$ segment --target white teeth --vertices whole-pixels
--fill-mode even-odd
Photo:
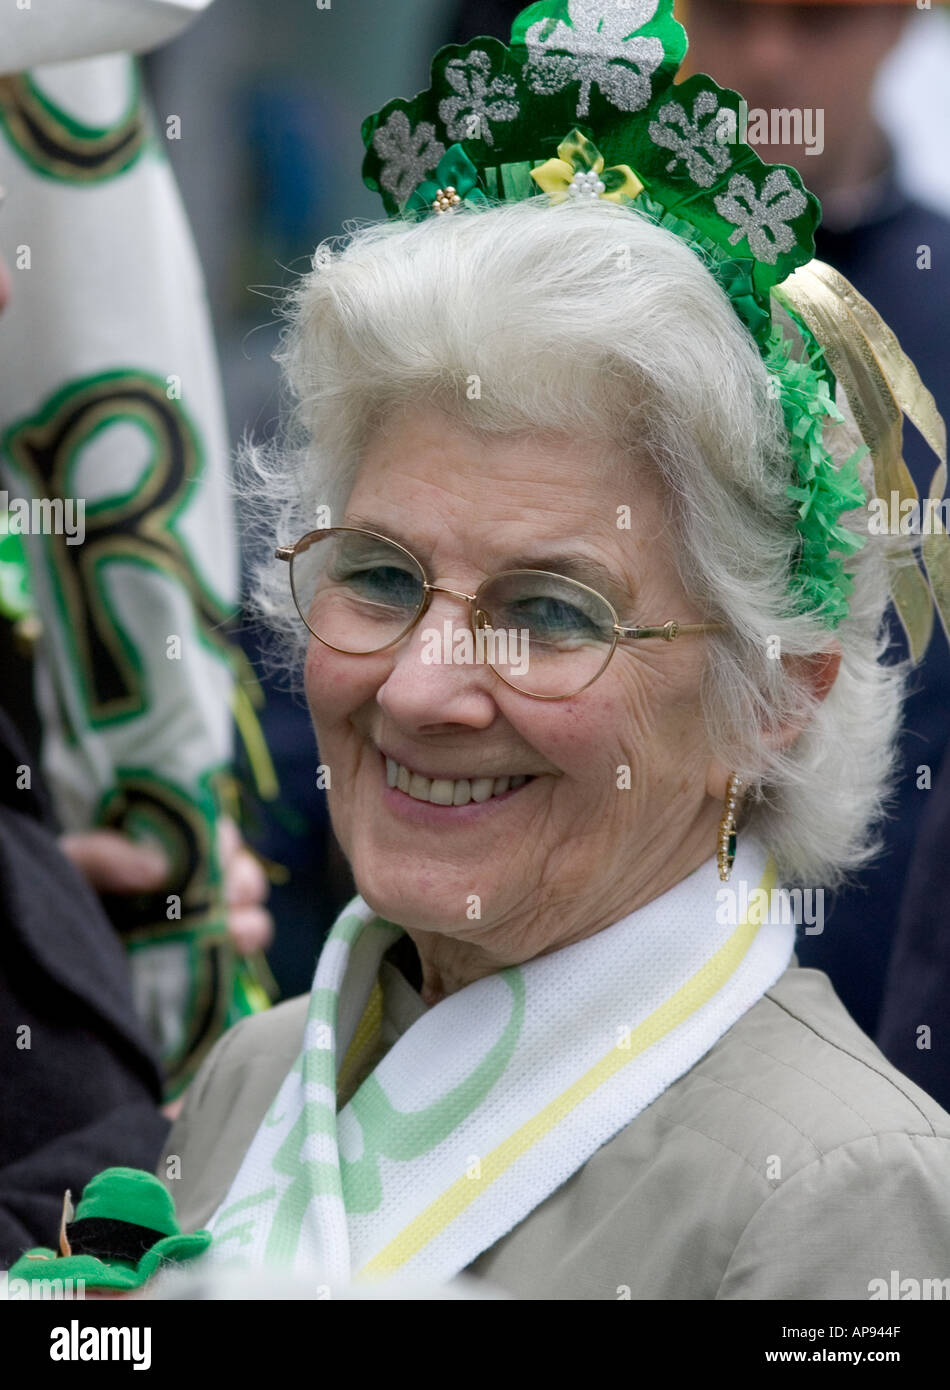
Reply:
[[[410,778],[408,791],[410,796],[418,800],[425,801],[429,799],[429,793],[431,784],[431,780],[418,774],[412,774]]]
[[[483,803],[493,797],[521,787],[530,779],[526,776],[462,779],[430,779],[412,771],[386,756],[386,780],[388,788],[397,788],[415,799],[443,806],[463,806],[472,801]]]

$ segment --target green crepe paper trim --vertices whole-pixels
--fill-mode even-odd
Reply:
[[[771,377],[777,385],[797,481],[787,487],[787,496],[799,502],[797,526],[800,538],[800,554],[793,568],[791,590],[799,612],[818,612],[826,626],[833,629],[846,617],[854,580],[845,570],[845,560],[864,545],[867,537],[837,525],[842,513],[866,505],[867,497],[856,466],[869,450],[863,444],[837,469],[823,441],[824,419],[840,422],[844,419],[833,400],[818,348],[811,352],[806,341],[806,358],[799,361],[791,356],[793,343],[775,326],[770,336],[765,361]]]

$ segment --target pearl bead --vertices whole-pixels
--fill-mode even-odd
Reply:
[[[571,196],[592,199],[597,197],[605,191],[605,186],[595,171],[579,171],[574,176],[569,184],[568,191]]]

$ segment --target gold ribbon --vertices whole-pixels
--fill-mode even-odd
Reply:
[[[947,481],[946,427],[933,398],[889,326],[843,275],[815,258],[771,290],[778,301],[798,314],[824,349],[826,360],[843,390],[874,465],[874,493],[890,508],[892,493],[919,506],[918,493],[902,456],[902,427],[905,414],[940,460],[929,487],[928,500],[939,504]],[[914,560],[896,568],[890,588],[896,609],[906,633],[913,662],[920,662],[932,634],[935,606],[950,641],[950,537],[942,528],[938,509],[925,503],[921,521],[924,575]]]

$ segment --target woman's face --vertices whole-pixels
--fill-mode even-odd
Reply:
[[[344,655],[312,640],[306,662],[306,688],[323,764],[329,768],[329,803],[333,825],[361,893],[378,913],[419,933],[434,932],[481,947],[497,962],[514,963],[604,927],[664,891],[713,854],[725,772],[709,757],[698,692],[707,643],[702,636],[619,645],[602,676],[569,700],[539,701],[506,686],[487,665],[426,664],[421,658],[425,628],[468,627],[468,606],[440,592],[416,627],[397,646],[369,656]],[[682,590],[667,550],[661,502],[650,480],[588,440],[510,439],[486,443],[429,407],[397,416],[371,441],[340,525],[364,526],[402,542],[420,559],[433,583],[472,594],[485,577],[512,566],[512,557],[536,556],[547,570],[552,556],[578,552],[607,570],[612,586],[593,584],[613,602],[622,622],[702,621]],[[531,778],[514,791],[463,807],[433,805],[387,785],[386,757],[430,779]],[[630,529],[618,527],[618,508],[629,508]]]

